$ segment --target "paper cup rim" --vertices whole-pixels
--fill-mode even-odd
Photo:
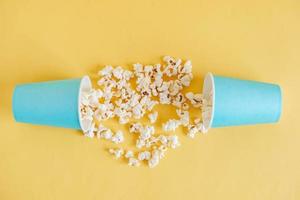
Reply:
[[[207,92],[211,92],[212,96],[212,102],[211,109],[210,118],[207,120],[203,118],[203,112],[202,110],[203,125],[206,130],[210,129],[212,126],[214,116],[215,98],[215,85],[213,75],[211,72],[208,72],[205,76],[204,80],[203,89],[203,96],[210,95],[205,93]],[[210,88],[210,90],[206,89],[209,88]]]

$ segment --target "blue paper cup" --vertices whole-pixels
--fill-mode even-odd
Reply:
[[[80,99],[81,91],[91,89],[91,82],[89,76],[84,76],[83,78],[77,79],[63,80],[35,83],[16,85],[13,96],[13,112],[15,120],[19,122],[41,125],[45,125],[54,126],[77,129],[82,129],[80,114]]]
[[[281,90],[279,85],[254,81],[244,80],[218,76],[208,73],[205,78],[203,88],[203,95],[205,99],[212,98],[211,104],[211,109],[207,109],[202,112],[202,115],[205,128],[209,128],[244,125],[271,123],[279,122],[282,108],[282,103]]]

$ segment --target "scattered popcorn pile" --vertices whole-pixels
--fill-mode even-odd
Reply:
[[[131,150],[124,151],[123,148],[109,149],[109,151],[116,159],[123,158],[127,159],[130,166],[140,166],[141,162],[146,162],[150,168],[157,166],[169,148],[176,149],[180,144],[178,136],[166,133],[174,131],[180,126],[187,128],[187,136],[194,138],[196,134],[208,132],[203,125],[202,119],[198,118],[191,120],[189,112],[190,106],[201,109],[205,109],[206,114],[205,117],[210,117],[211,105],[211,99],[204,99],[202,94],[197,94],[190,92],[183,94],[182,89],[189,86],[193,78],[192,69],[192,64],[189,59],[183,63],[181,59],[176,59],[167,55],[163,59],[163,65],[159,64],[151,65],[143,65],[139,63],[133,65],[133,70],[127,70],[119,66],[115,67],[109,66],[105,66],[98,74],[100,78],[97,83],[98,88],[82,93],[80,106],[82,123],[85,136],[93,138],[94,137],[105,139],[117,144],[122,143],[125,138],[122,131],[118,131],[114,132],[110,129],[102,125],[101,121],[107,120],[116,117],[120,124],[129,124],[129,133],[137,135],[136,144],[138,151],[134,152]],[[157,104],[169,104],[175,106],[178,118],[169,120],[162,124],[162,129],[164,133],[156,133],[154,125],[157,120],[159,112],[153,110]],[[149,120],[149,124],[142,124],[139,122],[129,123],[133,119],[138,120],[146,115]]]

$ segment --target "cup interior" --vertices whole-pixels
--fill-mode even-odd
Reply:
[[[204,128],[207,130],[210,128],[211,128],[213,119],[214,111],[215,94],[214,79],[212,73],[208,73],[205,77],[203,87],[203,95],[204,101],[205,99],[207,103],[205,103],[202,109],[202,116]]]

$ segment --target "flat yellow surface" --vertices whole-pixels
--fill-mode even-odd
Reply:
[[[0,0],[0,147],[0,200],[110,199],[137,200],[164,199],[179,200],[186,199],[287,200],[300,199],[300,122],[299,117],[300,87],[300,4],[298,0],[257,0],[252,1],[230,0],[172,0],[153,1],[137,0],[118,1],[112,0],[51,0],[47,1],[29,0]],[[95,73],[98,68],[104,64],[127,65],[137,61],[144,63],[156,63],[166,54],[184,58],[190,58],[193,62],[195,79],[193,83],[194,91],[201,92],[203,76],[210,71],[217,74],[247,79],[277,83],[281,85],[283,92],[283,113],[279,124],[212,129],[208,135],[201,135],[194,140],[186,138],[182,131],[178,131],[182,144],[179,149],[169,151],[166,157],[156,169],[149,169],[145,167],[131,168],[121,161],[113,160],[104,149],[110,144],[102,141],[83,137],[80,132],[58,128],[29,125],[14,122],[11,110],[11,98],[14,85],[20,83],[71,78]],[[166,118],[168,113],[161,109],[162,118]],[[116,128],[117,124],[111,124]]]

